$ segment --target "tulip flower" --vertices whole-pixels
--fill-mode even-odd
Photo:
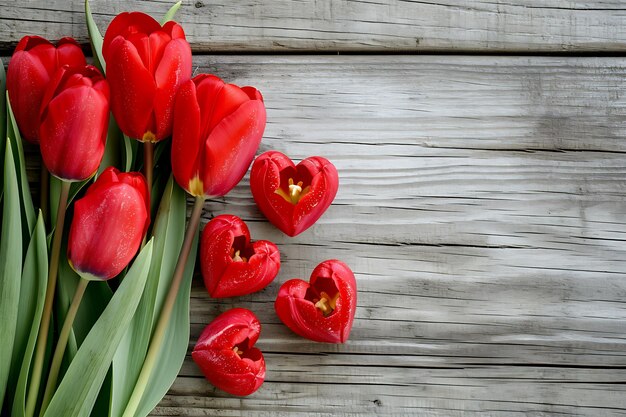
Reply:
[[[264,381],[266,369],[264,358],[260,350],[253,347],[259,337],[261,326],[257,318],[251,311],[241,308],[235,308],[222,313],[207,326],[202,333],[192,353],[192,358],[202,371],[206,378],[216,387],[233,395],[246,396],[256,391]]]
[[[323,157],[315,156],[307,158],[296,165],[285,155],[277,151],[268,151],[258,157],[252,167],[250,177],[250,185],[253,197],[257,205],[268,220],[286,234],[290,236],[294,236],[304,231],[316,222],[331,204],[338,190],[338,173],[333,164]]]
[[[71,38],[63,38],[59,40],[56,47],[46,39],[38,36],[25,36],[19,42],[11,58],[7,72],[7,88],[12,109],[17,123],[23,138],[32,143],[39,143],[40,110],[45,91],[57,69],[64,65],[82,67],[86,65],[84,54],[75,40]]]
[[[68,238],[68,260],[72,268],[81,276],[71,303],[68,309],[52,360],[42,406],[44,411],[53,395],[71,328],[87,285],[90,280],[107,280],[116,276],[128,265],[138,250],[149,223],[149,207],[147,183],[140,173],[122,173],[114,167],[108,167],[88,189],[85,195],[75,203],[74,214]]]
[[[356,289],[356,281],[353,273],[347,265],[337,260],[327,260],[318,265],[312,273],[309,283],[299,279],[293,279],[286,282],[281,286],[275,302],[275,309],[279,318],[296,334],[314,341],[333,343],[343,343],[348,339],[354,318],[357,298]]]
[[[70,229],[68,244],[68,257],[73,269],[80,275],[89,280],[107,280],[119,274],[136,254],[149,224],[149,206],[147,185],[142,175],[138,173],[121,173],[115,168],[109,167],[100,175],[95,183],[90,186],[85,196],[74,204],[74,216]]]
[[[171,135],[172,127],[172,111],[175,95],[180,85],[190,79],[192,70],[191,50],[181,26],[171,20],[162,26],[150,16],[140,12],[120,13],[111,22],[104,36],[102,51],[107,67],[106,74],[111,87],[112,97],[111,109],[120,129],[127,135],[145,142],[157,142]]]
[[[219,215],[210,221],[203,229],[200,246],[200,253],[201,269],[206,288],[212,297],[217,298],[239,296],[249,294],[265,288],[277,275],[280,267],[280,254],[275,244],[269,241],[261,240],[251,243],[249,229],[242,219],[233,215]]]
[[[44,163],[52,174],[65,181],[80,181],[89,178],[96,172],[103,157],[108,129],[109,107],[109,87],[102,75],[95,67],[89,65],[81,67],[64,66],[59,68],[50,82],[42,100],[41,115],[39,131],[41,151]]]
[[[226,84],[216,76],[201,74],[182,85],[177,96],[174,112],[175,117],[172,148],[172,170],[175,178],[181,187],[194,196],[221,196],[226,194],[241,180],[248,168],[258,148],[265,128],[266,114],[262,96],[259,91],[252,87],[241,87],[231,84]]]

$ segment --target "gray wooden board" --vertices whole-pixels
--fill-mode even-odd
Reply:
[[[558,0],[515,1],[493,0],[426,0],[422,1],[402,0],[303,0],[279,0],[262,2],[255,0],[186,0],[177,17],[183,24],[195,51],[445,51],[549,51],[553,52],[576,51],[626,51],[626,3],[621,0],[564,1]],[[88,42],[82,0],[15,1],[1,0],[0,7],[0,48],[8,51],[24,35],[38,34],[53,39],[72,35],[84,43]],[[125,2],[113,0],[92,0],[92,9],[102,32],[114,15],[122,11],[141,10],[160,18],[174,1],[157,0]]]
[[[219,313],[237,305],[255,311],[264,326],[258,346],[266,353],[267,381],[256,394],[241,400],[212,388],[189,358],[169,393],[154,411],[153,416],[345,416],[362,415],[427,416],[617,416],[626,414],[626,142],[625,58],[434,57],[340,57],[212,56],[196,58],[197,72],[211,71],[234,83],[256,85],[264,94],[269,119],[261,150],[278,149],[297,159],[318,153],[335,162],[340,174],[340,190],[333,205],[314,227],[296,238],[287,238],[265,221],[250,197],[248,176],[227,196],[207,202],[205,218],[224,213],[238,214],[248,222],[254,239],[270,239],[279,245],[283,262],[279,277],[261,293],[233,299],[211,301],[198,276],[192,291],[191,348],[205,325]],[[319,344],[297,337],[278,321],[272,306],[280,284],[293,276],[307,279],[316,264],[331,257],[341,259],[352,267],[358,280],[359,300],[352,336],[346,345]]]

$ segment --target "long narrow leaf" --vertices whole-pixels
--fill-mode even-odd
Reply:
[[[31,311],[18,317],[18,329],[25,325],[29,331],[25,348],[19,347],[17,342],[20,338],[16,338],[13,363],[20,365],[11,416],[16,417],[23,417],[25,413],[25,407],[28,379],[30,372],[31,364],[43,309],[48,273],[48,259],[45,226],[43,217],[40,212],[36,225],[26,256],[22,278],[22,285],[20,297],[20,307],[26,304],[30,304]],[[23,358],[19,362],[15,357],[15,353],[23,352]]]
[[[85,417],[89,416],[112,361],[114,354],[134,315],[146,283],[152,255],[152,240],[144,248],[136,260],[104,311],[85,339],[74,358],[43,417]]]
[[[104,72],[106,71],[106,64],[103,58],[102,51],[103,37],[96,24],[93,18],[90,8],[89,1],[85,0],[85,12],[87,27],[92,48],[94,59],[94,64],[98,67]]]
[[[4,183],[5,197],[3,203],[2,234],[0,241],[0,333],[2,337],[2,349],[0,349],[0,410],[3,403],[9,377],[13,348],[15,339],[18,315],[22,266],[22,226],[20,208],[20,202],[16,171],[11,143],[7,139],[4,170]]]
[[[175,15],[181,6],[183,1],[179,1],[173,5],[164,16],[162,20],[161,19],[161,24],[163,25],[169,21],[173,20]]]
[[[6,95],[5,91],[6,87],[6,75],[4,65],[0,59],[0,161],[4,161],[5,149],[6,127]],[[3,170],[0,170],[0,187],[3,187]],[[2,192],[3,188],[0,188],[0,197],[2,196]]]
[[[191,285],[195,266],[199,234],[197,230],[185,269],[183,281],[176,299],[175,304],[157,360],[158,366],[153,369],[135,417],[145,417],[155,408],[173,384],[181,368],[185,358],[189,342],[190,328],[190,318],[189,313]]]
[[[36,218],[34,207],[32,201],[26,170],[26,166],[22,141],[20,133],[9,101],[7,92],[6,96],[7,118],[7,136],[11,144],[15,167],[15,174],[18,181],[18,187],[21,203],[21,215],[25,226],[22,230],[24,243],[29,240],[35,226]]]
[[[114,166],[118,168],[122,168],[122,152],[121,148],[123,139],[121,136],[121,132],[118,127],[112,114],[110,114],[105,151],[102,160],[98,169],[97,175],[100,175],[108,166]]]
[[[143,364],[151,336],[155,325],[157,315],[163,302],[164,295],[169,287],[177,259],[184,237],[186,214],[185,195],[171,177],[164,191],[153,231],[154,239],[154,247],[153,256],[147,283],[135,317],[122,341],[113,361],[113,388],[111,400],[111,416],[121,416],[125,409]]]

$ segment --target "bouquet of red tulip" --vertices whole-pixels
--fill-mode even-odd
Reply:
[[[164,396],[180,370],[189,342],[189,294],[199,245],[201,272],[211,297],[236,297],[262,290],[277,276],[280,266],[280,251],[271,241],[252,241],[246,224],[234,215],[220,215],[209,222],[199,238],[200,219],[206,199],[227,194],[244,176],[258,150],[267,116],[261,92],[252,87],[238,87],[206,73],[191,77],[192,55],[182,27],[172,20],[181,2],[173,6],[160,23],[144,13],[123,13],[113,18],[103,38],[93,20],[86,0],[86,16],[93,49],[93,65],[88,65],[79,44],[67,37],[54,44],[38,36],[27,36],[20,41],[5,73],[0,64],[0,157],[4,162],[2,173],[2,232],[0,240],[0,329],[4,341],[0,356],[0,415],[19,417],[146,416]],[[326,158],[310,157],[296,165],[282,153],[271,151],[257,157],[251,172],[251,192],[262,213],[285,234],[293,237],[310,227],[330,205],[338,189],[337,169]],[[297,279],[283,283],[274,305],[279,318],[297,334],[318,342],[344,343],[349,335],[356,307],[356,282],[349,267],[333,259],[317,266],[309,283]],[[254,346],[262,327],[252,311],[235,308],[217,317],[202,333],[192,356],[212,384],[234,395],[249,395],[260,387],[266,374],[263,354]],[[22,138],[40,149],[42,164],[39,209],[36,213],[26,175]],[[185,191],[196,200],[188,222]]]

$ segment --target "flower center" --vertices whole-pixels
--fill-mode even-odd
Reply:
[[[144,142],[156,142],[156,137],[154,133],[150,131],[148,131],[144,133],[142,138],[141,141]]]
[[[336,308],[336,303],[339,297],[339,291],[331,298],[326,292],[322,291],[318,300],[314,299],[315,307],[321,311],[325,317],[329,316]]]
[[[188,186],[189,188],[189,192],[191,195],[196,197],[201,196],[204,194],[204,190],[203,181],[196,174],[196,176],[192,178],[189,182]]]
[[[230,253],[231,259],[235,262],[247,262],[247,258],[246,257],[242,257],[240,254],[241,251],[231,247]]]
[[[234,346],[232,350],[240,357],[242,356],[244,352],[241,350],[240,349],[238,346]]]
[[[310,186],[306,186],[303,190],[303,181],[298,181],[296,184],[293,178],[288,178],[288,193],[282,188],[279,187],[275,192],[285,199],[288,203],[297,204],[303,196],[304,197],[310,190]]]

